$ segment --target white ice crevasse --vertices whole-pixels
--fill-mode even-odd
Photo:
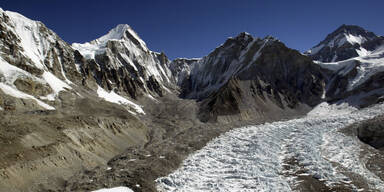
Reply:
[[[323,102],[305,117],[298,119],[237,128],[222,135],[208,143],[205,147],[191,155],[182,163],[181,167],[169,175],[156,180],[158,191],[165,191],[291,191],[300,182],[297,177],[288,174],[298,170],[285,170],[286,161],[292,158],[296,159],[301,168],[291,168],[305,170],[304,174],[313,176],[324,182],[327,186],[331,187],[338,183],[346,184],[356,191],[363,190],[352,184],[351,180],[341,169],[357,174],[372,188],[380,191],[384,191],[384,182],[365,167],[364,160],[360,159],[360,150],[361,144],[356,137],[350,137],[338,132],[343,127],[384,113],[384,105],[378,105],[361,110],[357,110],[346,105],[331,106]]]

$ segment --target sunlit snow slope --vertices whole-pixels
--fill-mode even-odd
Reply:
[[[338,106],[322,103],[312,111],[304,118],[287,121],[268,123],[256,126],[250,126],[239,128],[222,135],[209,143],[204,148],[187,158],[179,169],[166,177],[157,179],[157,186],[160,191],[293,191],[297,190],[302,178],[306,176],[316,180],[329,189],[341,186],[350,191],[384,190],[384,182],[365,167],[360,151],[363,145],[355,138],[343,135],[338,130],[352,123],[373,117],[384,112],[383,105],[378,105],[361,110],[357,110],[347,106]]]

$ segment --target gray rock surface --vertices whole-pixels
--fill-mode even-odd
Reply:
[[[358,138],[363,142],[368,144],[377,149],[383,150],[384,148],[384,116],[380,116],[373,119],[362,122],[357,125],[356,124]]]

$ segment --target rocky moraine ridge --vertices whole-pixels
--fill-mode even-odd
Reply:
[[[169,60],[165,53],[152,52],[129,25],[117,25],[105,35],[91,42],[68,44],[42,23],[31,20],[17,13],[0,9],[0,188],[9,191],[89,191],[106,187],[127,186],[137,191],[155,191],[155,179],[166,175],[178,167],[189,154],[201,148],[213,138],[237,126],[295,118],[304,115],[320,102],[345,103],[357,107],[364,107],[383,101],[384,57],[383,38],[356,26],[343,25],[319,44],[304,54],[287,47],[275,37],[256,38],[245,32],[230,38],[203,58]],[[359,128],[359,139],[379,148],[383,146],[381,136],[376,138],[376,130],[367,129]],[[373,122],[381,122],[381,117]]]

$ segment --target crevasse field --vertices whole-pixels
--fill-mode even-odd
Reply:
[[[292,191],[299,182],[298,176],[307,175],[315,178],[331,187],[341,183],[357,191],[365,190],[354,185],[348,175],[343,173],[347,172],[359,175],[368,184],[369,188],[384,191],[384,182],[366,168],[360,155],[360,149],[363,144],[355,137],[346,136],[338,131],[340,129],[355,122],[371,118],[384,112],[383,104],[360,110],[344,105],[330,105],[321,103],[305,117],[292,120],[238,128],[224,134],[208,143],[205,147],[188,157],[179,169],[167,176],[156,180],[158,191]],[[288,170],[286,162],[294,158],[299,166],[291,166]],[[300,168],[300,174],[291,174],[299,171]]]

